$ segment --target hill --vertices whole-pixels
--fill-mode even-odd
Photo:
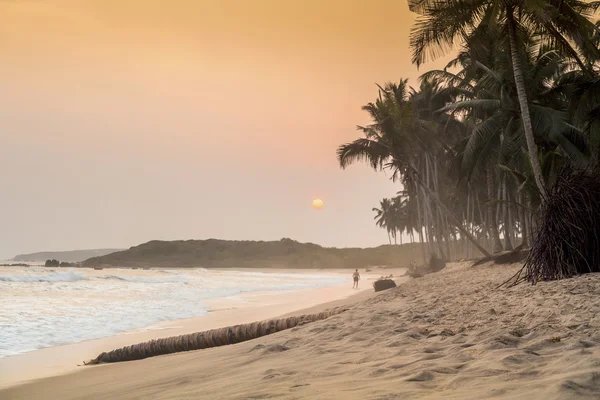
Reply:
[[[65,262],[81,262],[89,258],[102,256],[122,250],[123,249],[91,249],[89,250],[57,251],[58,252],[41,252],[25,254],[21,254],[14,257],[12,261],[44,262],[49,259],[54,259]]]
[[[289,239],[283,239],[279,241],[230,241],[210,239],[204,240],[170,241],[151,241],[129,249],[102,256],[89,259],[83,263],[83,267],[146,267],[179,268],[192,267],[215,268],[359,268],[378,265],[401,266],[408,266],[413,259],[417,260],[420,254],[418,244],[412,244],[400,246],[383,246],[365,249],[355,248],[327,248],[311,243],[302,243]]]

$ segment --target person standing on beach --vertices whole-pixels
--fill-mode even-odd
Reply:
[[[358,283],[360,278],[360,274],[359,273],[357,268],[353,274],[353,279],[354,283],[353,285],[353,289],[356,288],[357,290],[358,286]]]

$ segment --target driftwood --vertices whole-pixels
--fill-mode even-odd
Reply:
[[[160,355],[203,349],[243,342],[308,323],[324,319],[343,312],[348,308],[339,307],[316,314],[311,314],[239,325],[173,337],[158,339],[125,347],[108,352],[104,352],[94,359],[84,362],[85,365],[137,360]]]

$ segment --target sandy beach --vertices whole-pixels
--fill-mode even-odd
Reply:
[[[100,339],[90,340],[72,344],[51,347],[6,358],[0,358],[0,388],[21,384],[32,380],[80,371],[82,361],[93,358],[103,351],[109,351],[116,348],[153,339],[174,336],[288,315],[292,315],[322,307],[335,306],[340,300],[344,304],[357,301],[372,293],[372,281],[383,274],[402,273],[404,270],[375,269],[370,273],[363,272],[362,282],[358,290],[352,289],[351,270],[320,270],[319,273],[334,277],[343,276],[348,278],[348,285],[312,289],[272,291],[244,293],[235,296],[204,300],[210,311],[208,315],[200,317],[161,322],[148,327]],[[271,270],[269,274],[291,274],[295,275],[314,274],[314,271],[300,270]],[[244,273],[261,272],[253,269],[246,269]],[[120,270],[119,274],[128,275],[128,271]]]
[[[522,285],[509,289],[495,289],[519,269],[520,265],[486,265],[475,267],[464,263],[449,265],[445,270],[416,280],[410,279],[397,288],[377,294],[367,290],[358,296],[314,307],[312,311],[347,302],[351,310],[340,315],[247,342],[218,348],[151,358],[139,361],[83,367],[74,373],[40,380],[0,391],[1,399],[139,399],[198,399],[298,398],[389,399],[470,398],[543,399],[598,398],[600,394],[600,339],[598,314],[600,307],[595,300],[600,291],[600,276],[590,275],[557,282],[542,282],[536,286]]]

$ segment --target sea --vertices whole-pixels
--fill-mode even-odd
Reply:
[[[244,301],[240,295],[254,292],[277,291],[287,291],[336,286],[346,283],[347,279],[340,276],[316,273],[273,273],[238,270],[174,269],[109,269],[97,270],[85,268],[67,269],[31,265],[27,267],[0,267],[0,358],[7,357],[48,347],[100,338],[148,327],[163,321],[182,319],[206,315],[211,311],[204,301],[211,299],[227,298]]]

